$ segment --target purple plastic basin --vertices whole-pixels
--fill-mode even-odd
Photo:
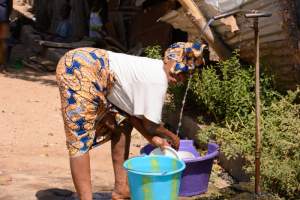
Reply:
[[[214,158],[218,156],[219,152],[219,146],[214,143],[208,143],[208,150],[207,154],[203,157],[201,157],[196,149],[193,144],[193,140],[181,140],[180,143],[179,151],[187,151],[192,153],[196,158],[192,159],[184,160],[186,167],[183,173],[179,193],[180,196],[193,196],[201,194],[207,192],[209,180],[212,168]],[[152,144],[148,144],[141,149],[141,154],[149,154],[155,148]]]

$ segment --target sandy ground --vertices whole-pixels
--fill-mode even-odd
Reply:
[[[58,89],[56,86],[54,74],[41,74],[28,70],[23,69],[0,74],[0,134],[1,138],[0,143],[0,200],[56,200],[71,199],[73,188],[69,169],[68,156],[65,144],[65,138],[62,119],[60,113],[60,106]],[[92,151],[92,178],[96,199],[109,199],[110,193],[114,183],[110,151],[110,142]],[[140,142],[134,131],[131,151],[131,155],[135,155],[139,150],[137,146]]]

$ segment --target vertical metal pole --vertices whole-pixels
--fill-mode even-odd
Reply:
[[[261,196],[260,179],[260,170],[261,146],[261,142],[260,121],[260,53],[259,32],[259,18],[262,17],[271,17],[272,13],[252,11],[254,12],[245,14],[246,19],[247,18],[254,18],[255,43],[256,51],[256,57],[255,76],[255,80],[256,78],[255,85],[256,109],[256,127],[255,142],[256,140],[255,149],[255,193],[257,198],[260,194]]]
[[[256,195],[260,195],[261,194],[260,181],[260,167],[261,147],[261,143],[260,122],[260,52],[259,35],[258,18],[254,18],[254,25],[255,37],[256,57],[255,78],[255,84],[256,114],[256,133],[255,137],[256,141],[255,156],[255,191]]]

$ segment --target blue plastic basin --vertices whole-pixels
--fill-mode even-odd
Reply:
[[[174,200],[178,199],[178,195],[182,171],[185,169],[185,162],[172,158],[164,156],[142,156],[140,157],[135,157],[128,160],[124,163],[124,167],[128,172],[129,188],[130,186],[131,198],[133,200]]]

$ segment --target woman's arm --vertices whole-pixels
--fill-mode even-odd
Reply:
[[[156,146],[162,147],[168,145],[168,143],[164,140],[160,138],[164,138],[166,139],[171,143],[172,147],[178,150],[180,140],[178,136],[177,136],[173,133],[159,124],[156,124],[146,119],[147,118],[140,119],[136,117],[130,117],[130,121],[133,126],[152,144]]]
[[[140,119],[134,116],[130,116],[129,121],[134,128],[135,128],[152,144],[161,148],[165,146],[169,146],[170,143],[173,148],[177,149],[178,151],[180,140],[178,136],[177,136],[173,133],[159,124],[156,124],[146,119],[147,118]],[[115,121],[115,117],[113,113],[107,113],[105,117],[102,119],[104,123],[104,124],[109,130],[113,132],[116,130],[117,126]]]

